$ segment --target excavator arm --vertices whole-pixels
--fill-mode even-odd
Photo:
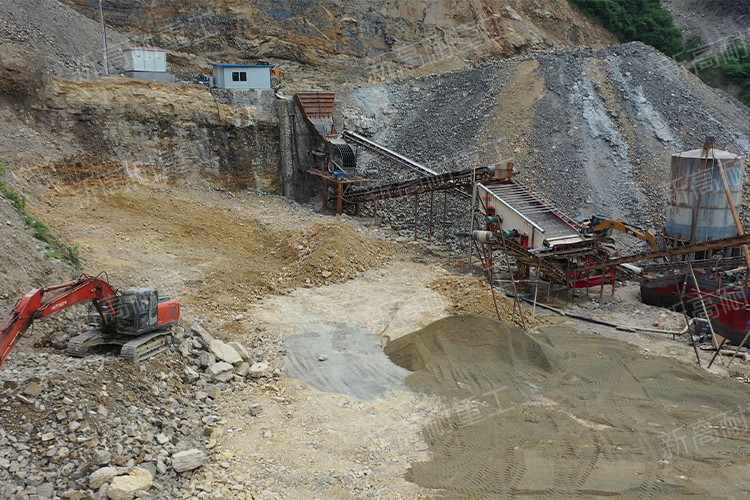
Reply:
[[[657,252],[660,250],[656,237],[652,232],[640,228],[616,219],[610,219],[600,216],[595,216],[591,218],[590,229],[593,233],[613,229],[637,238],[648,243],[652,252]]]
[[[89,276],[82,276],[76,280],[62,284],[33,290],[21,299],[12,311],[10,317],[0,331],[0,367],[22,335],[31,325],[35,319],[43,318],[78,303],[91,299],[102,319],[102,326],[107,327],[115,324],[117,316],[116,312],[118,297],[117,291],[108,283],[102,279]]]

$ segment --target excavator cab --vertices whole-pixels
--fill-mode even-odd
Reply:
[[[157,327],[158,321],[158,307],[159,303],[157,291],[149,289],[135,289],[121,292],[117,317],[117,322],[118,330],[124,333],[135,334],[139,334],[153,330]]]

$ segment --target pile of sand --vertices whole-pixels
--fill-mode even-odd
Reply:
[[[420,330],[392,341],[386,345],[385,352],[394,363],[416,373],[410,377],[410,386],[430,390],[439,389],[441,393],[479,394],[494,387],[506,384],[509,378],[546,376],[556,370],[557,362],[553,352],[519,328],[478,316],[461,315],[447,317],[435,322]]]
[[[483,318],[462,316],[443,319],[388,344],[385,350],[392,361],[415,372],[405,380],[410,387],[446,397],[445,411],[435,416],[422,431],[432,460],[413,464],[405,477],[419,485],[438,490],[437,497],[455,499],[522,498],[684,498],[690,496],[712,498],[739,498],[747,489],[744,478],[750,446],[750,408],[746,405],[747,385],[662,357],[649,355],[634,345],[561,327],[544,327],[533,337],[519,329]]]
[[[432,289],[436,290],[451,301],[452,305],[447,312],[454,315],[470,314],[493,319],[498,319],[492,294],[486,279],[468,275],[462,276],[450,277],[434,281],[428,286]],[[513,323],[517,326],[523,326],[517,308],[514,321],[513,316],[514,301],[500,292],[495,291],[495,296],[501,320],[506,323]],[[532,313],[526,308],[522,308],[524,320],[527,328],[534,326],[538,323],[532,320]]]

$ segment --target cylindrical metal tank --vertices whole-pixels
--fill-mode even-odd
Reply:
[[[666,236],[685,241],[694,240],[698,242],[737,236],[737,231],[719,169],[719,161],[724,170],[735,207],[740,207],[744,169],[744,157],[724,151],[713,149],[708,150],[707,158],[702,148],[690,151],[674,154],[671,160],[671,173],[670,194],[666,224]]]

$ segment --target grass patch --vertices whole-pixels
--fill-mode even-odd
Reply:
[[[50,247],[51,251],[44,256],[48,258],[55,258],[71,265],[74,269],[79,270],[82,264],[78,247],[71,246],[64,242],[58,237],[40,220],[28,212],[25,197],[8,186],[4,179],[8,169],[4,164],[0,163],[0,194],[11,202],[15,209],[22,217],[26,225],[33,230],[33,236],[37,239],[45,243]]]

